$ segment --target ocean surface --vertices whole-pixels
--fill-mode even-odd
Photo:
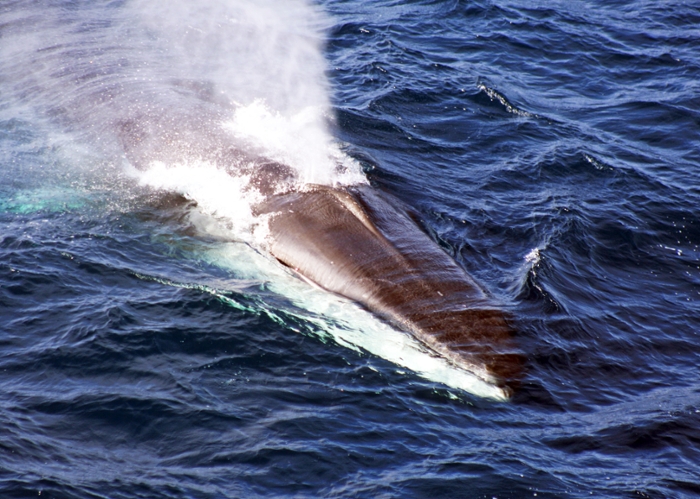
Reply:
[[[129,0],[6,0],[0,4],[0,498],[222,498],[283,497],[394,498],[676,498],[700,496],[700,10],[692,1],[575,1],[323,0],[312,6],[296,0],[174,2]],[[367,182],[400,198],[420,214],[431,236],[499,302],[511,317],[527,366],[521,387],[510,401],[498,402],[461,390],[424,370],[413,341],[355,305],[304,283],[265,253],[264,222],[254,216],[245,174],[255,170],[259,156],[296,167],[301,182],[344,184]],[[124,148],[131,129],[144,123],[161,134],[157,146]],[[228,139],[248,152],[231,164],[206,154]],[[402,361],[409,350],[418,356],[417,365]]]

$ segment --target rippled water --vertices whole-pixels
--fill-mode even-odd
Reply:
[[[403,199],[421,214],[434,239],[505,305],[518,327],[517,340],[527,359],[527,374],[519,393],[508,403],[490,402],[426,378],[372,351],[367,340],[387,327],[352,305],[325,295],[293,278],[231,228],[181,196],[137,181],[104,124],[112,108],[98,100],[83,106],[93,87],[43,84],[61,80],[79,57],[119,52],[120,61],[163,62],[152,75],[167,75],[172,63],[156,31],[151,42],[114,36],[109,20],[134,6],[129,2],[6,2],[0,8],[0,217],[0,496],[13,498],[260,497],[693,497],[700,494],[700,401],[698,337],[700,322],[700,111],[699,9],[683,2],[502,2],[325,0],[301,31],[325,29],[332,135],[347,164],[359,164],[371,182]],[[292,80],[268,78],[259,67],[279,67],[253,58],[243,68],[237,63],[184,68],[187,76],[241,85],[257,78],[262,95]],[[317,95],[317,90],[281,95],[272,112]],[[145,85],[144,106],[163,95]],[[313,81],[323,90],[322,74],[309,65]],[[106,81],[123,83],[123,73],[114,70]],[[223,112],[215,100],[207,112]]]

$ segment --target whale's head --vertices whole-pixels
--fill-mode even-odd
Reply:
[[[504,313],[473,278],[430,238],[415,222],[415,216],[396,199],[368,186],[345,189],[317,186],[304,191],[275,196],[259,207],[260,212],[270,213],[270,251],[278,260],[320,287],[358,302],[372,312],[413,335],[435,354],[501,388],[506,396],[516,389],[522,376],[524,359],[517,349],[513,331]]]

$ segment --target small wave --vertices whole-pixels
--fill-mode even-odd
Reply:
[[[505,96],[500,93],[494,89],[489,87],[482,83],[478,83],[478,89],[483,92],[489,97],[491,101],[498,101],[503,107],[507,112],[520,116],[527,117],[539,117],[532,113],[520,109],[508,101]]]
[[[159,190],[178,193],[195,202],[203,213],[208,215],[226,220],[228,228],[232,232],[229,237],[234,237],[241,240],[250,240],[250,235],[257,223],[252,212],[252,206],[261,199],[258,191],[248,188],[250,178],[246,175],[232,176],[212,163],[201,161],[192,161],[168,165],[162,162],[152,162],[145,171],[133,170],[133,174],[141,184]]]
[[[584,153],[584,159],[598,170],[612,170],[614,169],[610,166],[597,159],[591,155]]]

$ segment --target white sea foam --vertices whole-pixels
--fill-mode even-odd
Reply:
[[[237,109],[232,120],[223,125],[240,140],[244,140],[257,149],[263,155],[271,159],[290,166],[298,172],[301,183],[305,184],[344,185],[366,182],[357,163],[341,151],[336,143],[332,141],[325,128],[324,108],[316,106],[305,107],[294,114],[285,114],[273,110],[260,98],[252,103]]]
[[[540,249],[538,248],[534,248],[526,255],[525,255],[524,259],[531,267],[534,266],[538,264],[540,260]]]

